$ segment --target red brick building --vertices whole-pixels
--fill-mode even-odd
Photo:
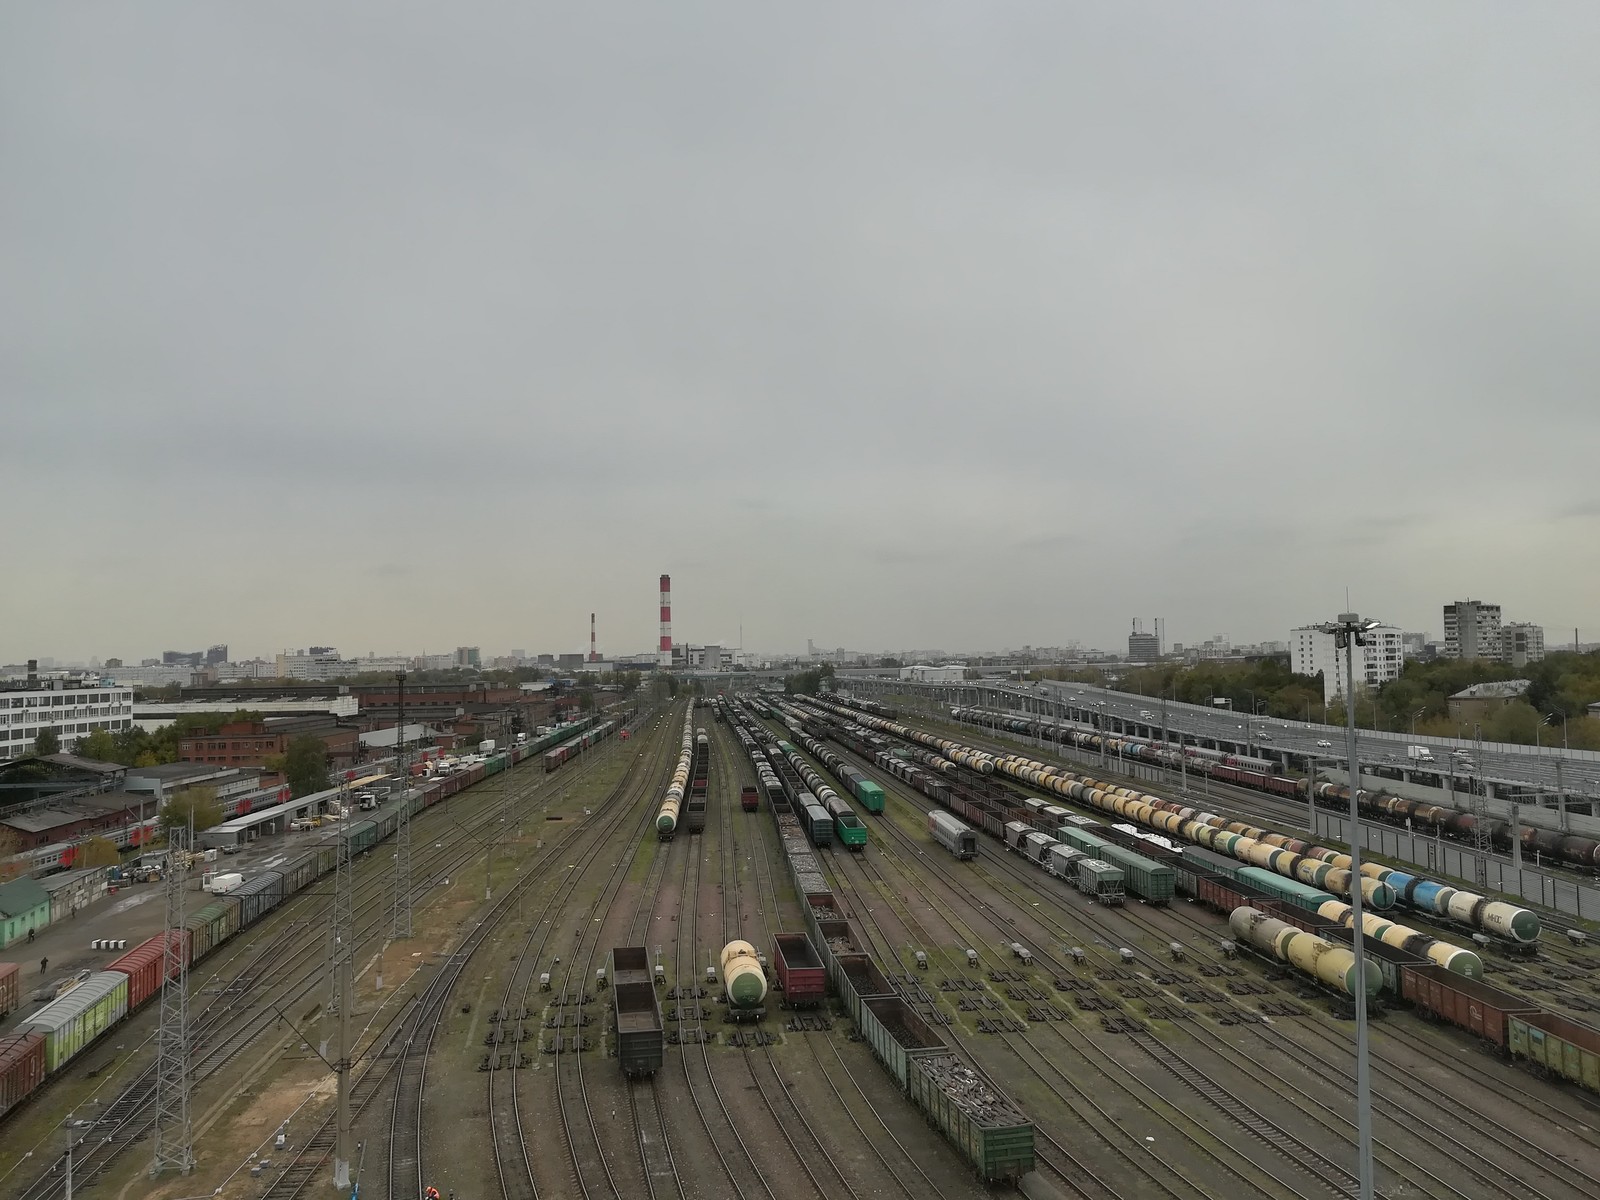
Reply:
[[[214,733],[181,738],[177,747],[180,761],[213,764],[230,767],[265,767],[268,757],[285,755],[290,741],[307,733],[317,736],[327,746],[330,765],[347,765],[357,760],[359,731],[354,725],[343,725],[322,717],[291,717],[257,722],[236,722],[223,725]]]

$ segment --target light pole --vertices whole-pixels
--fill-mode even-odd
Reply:
[[[1358,1160],[1358,1200],[1374,1200],[1373,1146],[1367,1025],[1360,848],[1361,830],[1358,802],[1360,770],[1354,707],[1354,647],[1367,644],[1367,634],[1382,622],[1362,619],[1355,613],[1343,613],[1336,622],[1320,625],[1321,631],[1334,636],[1336,648],[1346,651],[1346,725],[1350,780],[1350,831],[1348,841],[1350,857],[1352,927],[1355,976]]]
[[[1419,718],[1427,712],[1425,708],[1414,713],[1411,722],[1411,729],[1412,737],[1415,738],[1416,734],[1416,723]]]

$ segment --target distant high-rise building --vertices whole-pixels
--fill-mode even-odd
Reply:
[[[113,657],[106,660],[104,664],[104,669],[111,669],[123,667],[123,659]]]
[[[1479,659],[1500,659],[1502,650],[1501,632],[1502,616],[1501,606],[1473,600],[1462,600],[1443,606],[1445,657],[1464,660]]]
[[[313,656],[323,655],[324,656],[330,655],[337,656],[337,651],[334,647],[316,646],[312,646],[307,649],[306,653]]]
[[[454,659],[455,666],[459,668],[477,668],[481,666],[481,657],[480,648],[476,646],[461,646],[456,649]]]
[[[1506,624],[1501,629],[1501,662],[1520,668],[1530,663],[1541,661],[1545,656],[1544,628],[1530,623],[1515,622]]]
[[[1345,678],[1343,654],[1337,650],[1333,636],[1313,626],[1292,629],[1290,643],[1291,669],[1295,674],[1311,676],[1322,673],[1325,702],[1343,695]],[[1402,630],[1389,626],[1379,626],[1367,634],[1368,644],[1356,648],[1355,679],[1357,689],[1379,687],[1400,675],[1405,659]]]
[[[215,665],[229,661],[229,649],[227,644],[214,644],[204,652],[203,665]]]
[[[1128,660],[1134,662],[1153,662],[1160,658],[1160,640],[1156,634],[1135,630],[1128,636]]]
[[[168,650],[163,652],[162,659],[162,665],[195,667],[202,663],[203,651],[185,652]]]

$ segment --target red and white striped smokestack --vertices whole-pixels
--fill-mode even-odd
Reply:
[[[664,573],[660,578],[660,615],[659,666],[671,668],[672,662],[670,576]]]
[[[595,662],[599,661],[596,649],[596,618],[595,613],[591,612],[591,647],[589,655],[589,662]]]

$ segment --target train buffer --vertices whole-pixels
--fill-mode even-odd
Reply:
[[[1169,944],[1169,952],[1174,962],[1183,962],[1185,958],[1185,950],[1181,943],[1174,941]]]
[[[968,967],[975,969],[979,966],[979,957],[975,949],[967,948],[965,952]]]

